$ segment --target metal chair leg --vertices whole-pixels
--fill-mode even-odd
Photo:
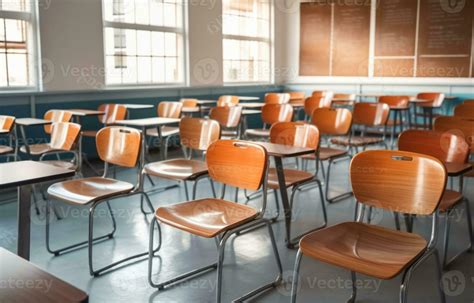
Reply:
[[[300,249],[299,249],[297,253],[293,273],[293,277],[291,293],[291,303],[296,303],[296,299],[298,290],[299,274],[300,267],[302,258],[302,253]]]
[[[213,178],[208,177],[211,187],[212,193],[214,198],[217,198],[217,196],[213,180],[211,179]]]
[[[326,194],[325,192],[326,200],[327,202],[332,203],[336,202],[351,196],[353,195],[352,191],[347,192],[339,194],[333,197],[329,197],[330,179],[330,173],[332,164],[347,159],[351,159],[351,156],[344,156],[334,159],[329,159],[328,169],[326,177]]]
[[[189,195],[187,184],[187,182],[185,181],[183,181],[185,192],[186,200],[188,201],[190,200]]]
[[[352,271],[351,272],[352,290],[351,296],[348,300],[347,303],[354,303],[356,302],[357,292],[356,277],[356,273]]]

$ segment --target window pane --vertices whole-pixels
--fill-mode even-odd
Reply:
[[[5,54],[0,52],[0,86],[7,86],[7,77],[6,60],[6,56]]]
[[[27,56],[24,54],[8,54],[7,57],[8,81],[11,86],[28,86],[28,71]]]
[[[175,34],[176,29],[182,31],[182,0],[103,0],[106,21],[115,22],[106,24],[105,33],[105,52],[108,57],[106,61],[107,69],[107,83],[112,84],[122,83],[127,84],[165,83],[183,81],[182,66],[184,59],[181,34]],[[156,30],[155,26],[163,26],[172,28],[169,32]],[[128,19],[130,8],[133,12],[133,22]],[[119,28],[113,28],[115,23],[122,23]],[[134,24],[140,24],[140,30],[135,29]]]
[[[30,6],[31,0],[0,0],[0,10],[13,11],[30,11]]]

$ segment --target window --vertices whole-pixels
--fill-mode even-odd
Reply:
[[[33,26],[34,15],[33,14],[33,7],[34,1],[28,0],[0,0],[0,88],[14,88],[35,86],[36,82],[36,75],[34,66],[35,58],[35,44]]]
[[[224,77],[224,82],[271,82],[271,0],[223,0],[223,39]]]
[[[180,83],[184,82],[184,63],[183,42],[184,38],[183,13],[183,0],[104,0],[104,19],[106,82],[110,85],[138,85],[159,84]]]

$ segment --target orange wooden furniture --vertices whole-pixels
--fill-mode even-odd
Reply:
[[[447,267],[463,253],[471,250],[473,241],[472,224],[469,201],[463,195],[463,176],[459,175],[459,191],[449,190],[445,190],[438,210],[446,216],[445,233],[444,238],[443,263],[443,267]],[[469,155],[469,146],[463,137],[446,132],[427,131],[419,130],[409,130],[402,133],[399,138],[399,150],[413,152],[429,155],[438,159],[443,163],[458,164],[465,164]],[[451,221],[450,216],[454,209],[463,202],[465,203],[469,241],[469,245],[467,249],[458,254],[448,261],[448,247]]]
[[[17,149],[17,141],[15,129],[15,117],[12,116],[0,115],[0,136],[8,136],[9,145],[0,145],[0,156],[7,157],[7,161],[11,156],[15,162],[18,158]]]
[[[433,123],[434,114],[434,110],[440,109],[442,106],[445,98],[445,94],[439,93],[433,93],[430,92],[426,93],[420,93],[417,95],[417,99],[422,100],[429,100],[424,102],[415,102],[415,118],[419,116],[423,117],[423,122],[424,128],[432,129]],[[422,108],[422,114],[416,114],[417,107]],[[428,123],[427,121],[428,118]]]
[[[246,137],[268,138],[270,134],[270,128],[274,123],[281,122],[291,122],[293,115],[293,107],[288,104],[265,104],[262,108],[261,116],[263,123],[263,129],[246,129],[245,134]]]
[[[151,137],[158,138],[159,142],[160,150],[163,160],[167,160],[168,147],[170,138],[179,135],[179,127],[166,125],[165,125],[154,128],[146,129],[146,135]],[[157,109],[157,116],[167,118],[180,118],[182,111],[183,103],[177,102],[162,101],[158,104]]]
[[[183,98],[178,102],[181,102],[183,106],[189,108],[198,107],[198,101],[197,99],[187,98]]]
[[[328,107],[324,97],[313,96],[306,98],[306,99],[304,103],[304,110],[306,118],[306,120],[311,121],[311,118],[313,113],[315,109],[320,108]]]
[[[285,104],[289,103],[290,99],[290,94],[288,93],[266,93],[264,99],[265,104]]]
[[[289,103],[292,104],[299,104],[304,103],[305,97],[305,93],[303,92],[288,92],[288,93],[290,97]]]
[[[258,288],[235,300],[241,302],[245,301],[261,293],[277,286],[282,281],[282,268],[270,221],[263,218],[266,207],[266,181],[268,158],[266,150],[261,146],[248,142],[232,140],[219,140],[209,146],[206,160],[210,176],[213,180],[223,184],[222,191],[220,199],[210,198],[183,202],[168,206],[158,208],[150,226],[150,245],[148,279],[151,286],[162,290],[166,287],[177,282],[186,280],[213,269],[217,269],[216,302],[221,303],[224,253],[227,240],[233,235],[245,230],[251,229],[263,224],[267,226],[279,273],[274,281]],[[153,270],[153,248],[155,224],[160,229],[160,224],[164,224],[191,234],[205,238],[215,238],[218,248],[218,262],[192,271],[165,282],[155,283],[152,276]],[[257,190],[263,186],[263,199],[261,209],[257,210],[252,207],[224,200],[227,185],[250,190]]]
[[[323,104],[325,105],[322,107],[331,107],[333,96],[334,98],[334,93],[331,91],[313,91],[312,93],[312,97],[316,97],[323,98],[324,100]]]
[[[353,158],[350,168],[350,177],[355,198],[360,208],[357,221],[338,224],[312,233],[302,238],[295,264],[291,303],[296,301],[300,265],[303,255],[313,259],[349,270],[352,278],[352,295],[348,302],[355,302],[357,293],[356,280],[356,272],[383,280],[393,279],[403,272],[400,293],[400,303],[407,303],[407,290],[413,270],[431,256],[436,257],[437,277],[436,285],[444,303],[445,297],[441,284],[441,271],[436,243],[438,228],[438,217],[436,211],[446,186],[447,174],[444,165],[437,159],[426,155],[397,151],[370,151],[360,152]],[[409,214],[431,216],[433,224],[431,239],[429,244],[421,235],[394,230],[364,223],[366,206]]]
[[[217,107],[228,106],[234,106],[239,104],[239,98],[238,96],[226,95],[222,95],[224,96],[220,96],[217,101]]]
[[[467,103],[461,104],[456,106],[454,110],[454,116],[459,117],[470,119],[474,119],[474,101],[471,105],[471,103]]]
[[[242,115],[242,107],[238,106],[219,106],[211,109],[209,115],[210,119],[216,120],[221,127],[221,138],[240,138],[240,126]]]
[[[356,101],[357,94],[339,93],[334,93],[331,104],[331,106],[337,107],[338,106],[352,107]]]
[[[314,149],[316,158],[319,152],[319,148],[320,138],[319,131],[316,126],[299,122],[280,122],[273,125],[270,131],[270,143],[281,144],[288,146],[305,147]],[[327,217],[324,197],[322,189],[322,184],[316,175],[303,170],[289,169],[284,169],[285,184],[287,188],[291,188],[291,197],[289,203],[290,209],[293,208],[294,198],[300,188],[309,184],[314,183],[318,186],[321,206],[323,215],[323,224],[294,238],[288,238],[289,244],[293,245],[297,244],[299,239],[306,234],[319,229],[326,227],[327,223]],[[274,190],[276,205],[277,203],[277,213],[273,220],[276,220],[279,216],[279,203],[277,197],[277,192],[280,188],[276,168],[270,168],[268,174],[268,188]],[[287,227],[291,230],[291,226]]]
[[[93,244],[104,239],[112,239],[116,230],[116,223],[110,203],[111,200],[123,197],[129,197],[133,195],[140,195],[146,198],[147,204],[153,213],[154,209],[147,194],[142,191],[142,185],[143,179],[137,175],[137,183],[135,184],[107,177],[109,164],[129,168],[136,168],[139,161],[140,151],[142,136],[141,132],[132,128],[116,126],[105,127],[98,131],[96,139],[97,152],[101,160],[104,161],[104,174],[100,177],[95,177],[76,179],[55,183],[48,188],[48,194],[50,199],[47,200],[46,215],[46,246],[48,251],[56,256],[86,246],[88,247],[88,255],[89,271],[92,276],[98,276],[103,272],[124,262],[146,255],[148,253],[142,253],[122,259],[99,269],[94,269],[93,262]],[[89,208],[89,225],[88,240],[58,249],[52,249],[50,245],[50,225],[49,210],[51,202],[50,198],[77,206],[84,206]],[[113,228],[111,232],[105,235],[94,238],[94,213],[97,207],[105,202],[113,223]]]
[[[112,125],[116,121],[125,119],[127,114],[127,110],[125,106],[120,104],[102,104],[98,107],[98,111],[106,113],[105,114],[98,116],[99,122],[104,126]],[[90,137],[95,138],[97,134],[98,130],[85,130],[81,132],[83,137]]]
[[[44,115],[44,120],[47,120],[53,122],[51,123],[60,122],[70,122],[73,114],[68,111],[62,110],[48,110]],[[47,124],[49,125],[44,125],[44,129],[47,134],[51,134],[51,124]]]
[[[331,139],[332,144],[343,146],[350,148],[354,148],[356,153],[358,152],[358,148],[362,147],[364,151],[367,146],[381,144],[388,148],[387,144],[385,142],[386,125],[389,115],[390,109],[388,105],[383,103],[361,103],[354,104],[352,131],[349,136],[343,137],[336,137]],[[383,135],[382,137],[378,136],[370,136],[366,135],[368,128],[379,128],[384,127]],[[356,136],[356,127],[360,127],[359,131],[360,135]]]
[[[184,187],[187,201],[190,199],[187,186],[187,182],[194,182],[193,187],[193,194],[192,198],[194,199],[196,195],[198,181],[203,178],[208,176],[208,170],[205,162],[191,159],[193,150],[204,153],[211,144],[219,139],[220,135],[220,127],[217,121],[198,118],[184,117],[179,124],[180,137],[182,146],[191,150],[188,159],[173,159],[149,163],[144,166],[143,173],[145,175],[172,180],[184,183]],[[214,193],[214,187],[211,181],[211,186]]]
[[[390,112],[394,114],[392,114],[392,120],[389,120],[387,123],[388,126],[392,125],[390,146],[393,147],[395,141],[396,131],[398,125],[400,134],[404,130],[403,115],[404,113],[407,120],[409,129],[411,126],[411,121],[409,97],[407,96],[380,96],[377,102],[387,104],[390,108]]]
[[[334,136],[345,136],[350,133],[352,122],[352,114],[348,109],[340,108],[319,108],[314,111],[312,118],[312,122],[318,129],[321,136],[325,136],[329,139]],[[319,156],[312,155],[304,156],[305,161],[310,160],[315,160],[318,173],[320,162],[323,175],[326,180],[326,185],[325,196],[327,201],[331,203],[352,195],[352,192],[341,193],[333,197],[329,197],[330,183],[330,171],[333,163],[335,163],[350,159],[351,157],[348,152],[348,149],[344,149],[334,148],[329,145],[319,148]],[[323,162],[328,160],[328,168],[327,175],[325,172]]]

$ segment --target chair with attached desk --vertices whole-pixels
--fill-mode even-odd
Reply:
[[[387,150],[388,147],[385,141],[386,126],[389,115],[390,109],[388,105],[383,103],[368,103],[362,102],[354,105],[353,115],[352,130],[349,136],[331,138],[330,142],[336,145],[343,146],[350,149],[354,148],[356,154],[362,147],[364,151],[369,146],[377,145],[379,144],[384,145]],[[374,129],[383,127],[383,136],[371,136],[367,135],[369,129]],[[356,131],[360,133],[356,136]]]
[[[463,196],[463,174],[459,176],[459,192],[449,188],[445,190],[438,208],[440,213],[445,214],[446,218],[443,251],[443,267],[446,268],[463,253],[471,250],[473,241],[472,224],[469,202],[467,198]],[[399,140],[399,150],[424,154],[434,157],[445,163],[455,165],[463,165],[467,163],[467,159],[469,155],[469,146],[463,137],[446,132],[440,132],[424,130],[407,130],[400,135]],[[450,232],[451,213],[464,202],[465,207],[469,240],[468,248],[457,255],[448,261],[448,248]],[[451,175],[448,168],[448,176]]]
[[[422,100],[427,100],[429,101],[417,102],[415,104],[415,120],[418,116],[423,118],[423,125],[425,129],[432,129],[433,121],[435,115],[434,111],[442,108],[444,99],[445,99],[445,94],[441,93],[420,93],[417,95],[417,99]],[[422,108],[422,113],[417,113],[417,108]],[[415,121],[416,126],[418,121]]]
[[[169,140],[173,137],[179,136],[179,127],[166,125],[155,128],[147,129],[146,135],[154,138],[158,138],[160,146],[160,149],[163,149],[163,160],[167,159]],[[157,109],[157,116],[167,118],[180,118],[182,110],[183,104],[184,103],[178,102],[163,101],[158,104]]]
[[[328,202],[332,203],[352,195],[351,191],[339,194],[329,198],[330,182],[330,173],[332,165],[335,163],[346,160],[351,159],[348,148],[344,149],[335,148],[331,147],[330,142],[331,138],[335,136],[345,136],[350,135],[352,120],[352,114],[348,109],[340,108],[318,108],[313,112],[312,119],[312,123],[318,128],[320,135],[326,137],[327,146],[321,146],[319,150],[319,156],[317,157],[313,154],[301,157],[307,162],[309,160],[319,161],[321,165],[321,170],[326,181],[325,197]],[[324,161],[328,161],[328,169],[326,174],[323,165]],[[318,173],[319,167],[318,162],[316,162],[317,173]]]
[[[97,150],[99,157],[104,163],[104,174],[100,177],[93,177],[71,180],[55,183],[48,188],[48,193],[46,221],[46,247],[48,251],[56,256],[86,246],[88,250],[88,257],[89,271],[92,276],[96,276],[124,262],[146,255],[148,253],[142,253],[127,257],[98,269],[94,269],[93,247],[96,242],[113,238],[116,228],[116,223],[110,201],[119,198],[129,198],[134,195],[140,195],[146,198],[147,205],[152,213],[154,209],[148,195],[142,191],[143,178],[137,173],[137,183],[135,184],[107,177],[110,164],[132,169],[136,169],[138,162],[142,137],[141,132],[132,128],[116,126],[103,127],[97,132],[96,141]],[[52,248],[50,242],[50,217],[49,213],[51,198],[74,206],[89,208],[88,240],[57,249]],[[98,206],[106,203],[112,222],[112,231],[105,235],[94,238],[94,214]]]
[[[238,106],[218,106],[210,109],[209,118],[215,120],[220,124],[221,128],[221,138],[225,138],[230,139],[240,138],[241,123],[242,113],[242,107]]]
[[[289,103],[290,99],[290,94],[288,93],[266,93],[264,99],[264,103],[267,104],[285,104]]]
[[[305,99],[304,104],[305,120],[310,121],[311,121],[312,114],[314,113],[314,110],[318,108],[329,107],[326,102],[326,98],[316,96],[312,96]]]
[[[230,237],[246,230],[253,230],[256,226],[266,225],[276,261],[278,274],[275,280],[252,291],[234,301],[243,302],[277,286],[282,281],[282,267],[271,224],[264,216],[266,207],[266,197],[267,185],[266,178],[269,159],[266,150],[260,145],[248,142],[232,140],[220,140],[210,145],[207,151],[206,161],[210,177],[215,181],[223,184],[220,199],[210,198],[188,201],[158,208],[150,226],[150,251],[149,256],[148,279],[151,286],[162,290],[178,282],[182,282],[217,268],[216,303],[222,302],[223,263],[226,244]],[[153,233],[155,226],[166,225],[203,238],[216,240],[219,261],[163,282],[154,282],[153,277],[153,260],[154,256],[153,249],[154,240]],[[259,210],[252,207],[225,200],[226,186],[250,190],[258,190],[263,187],[262,205]]]
[[[351,107],[355,104],[356,100],[356,94],[340,93],[334,93],[332,103],[331,101],[331,106],[336,107]]]
[[[403,113],[407,119],[409,128],[411,125],[410,109],[409,98],[408,96],[380,96],[377,102],[387,104],[390,108],[390,112],[394,114],[392,114],[392,119],[387,121],[387,126],[392,126],[390,146],[393,147],[394,143],[395,143],[396,131],[398,125],[400,134],[404,130]]]
[[[98,111],[105,113],[98,116],[99,123],[103,126],[108,126],[113,124],[117,120],[122,120],[126,118],[127,113],[127,109],[124,105],[118,104],[102,104],[98,107]],[[96,138],[98,131],[99,130],[82,130],[82,137]]]
[[[262,108],[261,116],[263,124],[263,128],[259,129],[247,129],[245,132],[245,138],[253,138],[268,139],[270,134],[270,128],[274,123],[281,122],[291,122],[293,115],[293,107],[288,104],[265,104]]]
[[[306,124],[302,122],[280,122],[273,125],[270,131],[270,143],[281,144],[288,146],[305,147],[314,149],[317,158],[319,151],[320,138],[319,131],[316,126],[310,124]],[[290,242],[294,242],[306,234],[315,230],[323,228],[327,225],[327,217],[324,197],[321,183],[316,174],[311,173],[303,170],[291,169],[284,169],[286,188],[291,188],[290,208],[293,208],[295,196],[299,189],[314,182],[318,187],[322,213],[323,217],[323,224],[294,238],[290,238]],[[279,203],[277,198],[279,187],[277,172],[275,168],[270,168],[268,172],[268,188],[274,190],[277,212],[275,217],[271,218],[274,222],[279,216]]]
[[[13,116],[0,115],[0,136],[6,136],[8,141],[8,145],[0,145],[0,157],[6,157],[7,161],[12,157],[14,161],[18,161],[17,144],[17,138],[15,128],[15,117]]]
[[[384,280],[390,280],[402,274],[400,292],[400,303],[407,303],[408,287],[413,271],[427,260],[430,256],[434,256],[436,269],[436,282],[432,285],[437,288],[442,302],[446,302],[441,283],[441,269],[436,243],[438,231],[438,214],[437,209],[446,186],[447,175],[445,166],[438,159],[425,155],[400,151],[378,150],[360,152],[353,158],[350,168],[350,177],[356,202],[360,207],[356,222],[344,222],[309,234],[301,239],[295,263],[292,287],[291,302],[296,302],[300,266],[303,256],[351,271],[352,287],[352,294],[348,302],[356,302],[357,290],[357,273]],[[431,216],[432,220],[431,238],[428,244],[422,235],[394,230],[365,223],[366,211],[367,206],[380,208],[386,210],[416,215]]]
[[[291,104],[294,103],[298,104],[299,103],[303,103],[305,99],[305,93],[303,92],[295,91],[291,91],[293,92],[288,92],[289,96],[290,94],[290,99],[289,103]]]
[[[199,152],[203,152],[203,157],[210,144],[216,141],[220,138],[220,127],[218,122],[213,120],[187,117],[181,119],[179,126],[181,145],[190,150],[188,157],[179,159],[172,159],[145,164],[142,174],[149,176],[167,179],[184,183],[184,187],[187,201],[190,199],[187,186],[187,182],[194,182],[193,186],[192,199],[194,199],[196,195],[198,181],[203,178],[208,176],[208,169],[204,161],[196,160],[192,159],[193,150]],[[211,186],[214,193],[214,187],[211,180]]]

